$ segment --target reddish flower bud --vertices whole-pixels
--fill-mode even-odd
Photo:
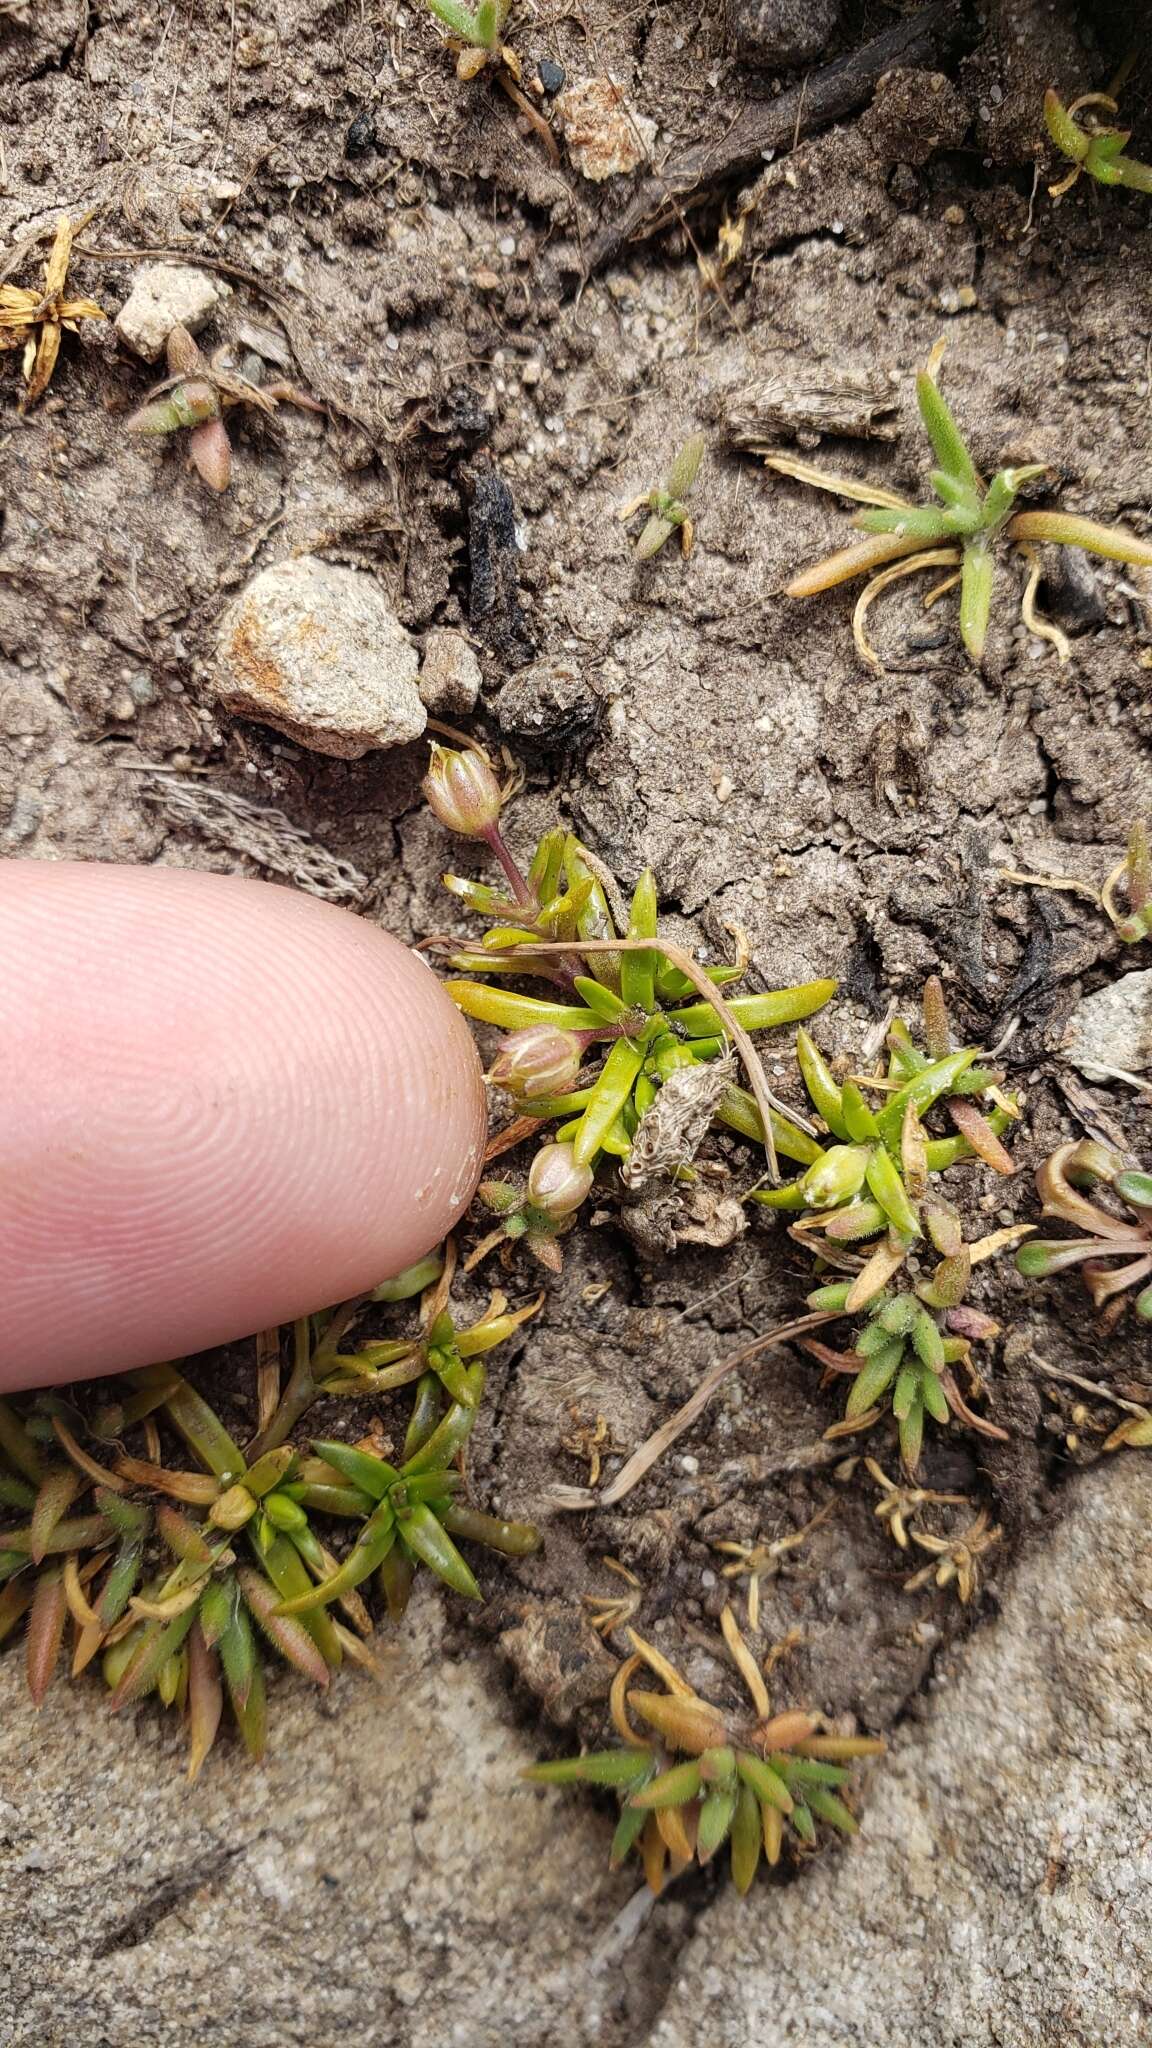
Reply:
[[[572,1145],[552,1143],[541,1148],[533,1161],[528,1178],[528,1200],[551,1218],[561,1218],[575,1211],[586,1197],[592,1185],[593,1177],[591,1168],[577,1164]]]
[[[505,1038],[491,1066],[490,1078],[521,1099],[527,1100],[566,1092],[575,1080],[580,1066],[583,1048],[579,1034],[542,1023],[519,1030]]]
[[[192,461],[202,481],[212,490],[220,493],[228,488],[231,471],[231,448],[227,430],[222,419],[211,419],[193,428],[189,438],[189,450]]]
[[[475,748],[465,752],[447,749],[433,742],[430,769],[422,784],[426,800],[438,819],[451,830],[468,837],[484,837],[497,826],[502,807],[502,792],[495,773],[484,756]]]

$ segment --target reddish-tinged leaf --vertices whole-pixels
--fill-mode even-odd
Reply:
[[[56,1666],[68,1612],[62,1573],[59,1567],[53,1565],[40,1573],[32,1600],[26,1639],[26,1664],[28,1688],[34,1703],[38,1708],[42,1703]]]
[[[202,1566],[211,1566],[219,1553],[219,1544],[213,1546],[206,1539],[202,1526],[166,1504],[161,1504],[156,1511],[156,1528],[166,1545],[181,1561]]]
[[[256,1762],[262,1760],[265,1751],[267,1727],[267,1710],[263,1671],[257,1659],[252,1666],[246,1695],[242,1700],[233,1685],[228,1681],[229,1696],[236,1722],[249,1753]]]
[[[329,1667],[309,1631],[291,1617],[277,1613],[279,1593],[253,1568],[241,1568],[238,1577],[243,1597],[250,1611],[269,1640],[284,1658],[304,1675],[322,1687],[328,1687]]]
[[[223,1708],[223,1691],[217,1658],[205,1641],[202,1629],[197,1621],[193,1626],[188,1639],[188,1702],[190,1741],[188,1767],[189,1782],[195,1780],[214,1743]]]
[[[30,1554],[34,1563],[39,1564],[47,1553],[54,1532],[83,1487],[83,1477],[72,1467],[59,1467],[48,1471],[40,1485],[30,1521]]]
[[[190,1608],[165,1625],[157,1622],[148,1624],[137,1649],[114,1689],[110,1702],[110,1710],[114,1712],[142,1697],[154,1687],[165,1664],[184,1642],[195,1617],[195,1609]]]
[[[1003,1176],[1010,1176],[1016,1172],[1015,1164],[989,1123],[974,1103],[963,1097],[949,1098],[947,1107],[953,1123],[981,1160]]]

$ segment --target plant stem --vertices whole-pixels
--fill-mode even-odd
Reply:
[[[336,1352],[340,1339],[369,1295],[362,1293],[337,1308],[313,1353],[311,1346],[309,1318],[298,1318],[293,1327],[294,1351],[292,1372],[273,1417],[264,1431],[247,1447],[247,1458],[249,1465],[265,1453],[282,1445],[296,1424],[318,1396],[317,1367],[322,1369]]]
[[[505,843],[498,824],[494,824],[484,830],[482,836],[500,863],[517,902],[522,908],[534,910],[538,908],[534,895]]]

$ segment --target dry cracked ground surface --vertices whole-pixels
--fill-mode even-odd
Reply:
[[[499,93],[461,83],[419,7],[179,0],[174,6],[0,5],[0,232],[29,283],[60,209],[82,217],[74,283],[114,314],[144,261],[195,260],[230,286],[202,342],[257,351],[327,407],[241,421],[230,494],[212,499],[175,452],[124,435],[152,374],[96,322],[68,341],[48,399],[18,416],[18,357],[0,357],[0,837],[6,855],[218,867],[328,888],[413,941],[453,923],[438,886],[447,846],[418,801],[419,747],[333,761],[219,712],[216,622],[254,572],[303,551],[370,574],[416,637],[445,624],[472,632],[485,678],[475,729],[512,748],[528,777],[509,827],[519,852],[559,814],[628,885],[651,863],[673,933],[717,959],[743,928],[756,987],[836,973],[842,993],[821,1031],[830,1051],[855,1049],[888,1003],[939,970],[965,1033],[995,1043],[1028,1104],[1012,1183],[965,1178],[966,1220],[985,1229],[1034,1213],[1030,1168],[1085,1115],[1116,1120],[1139,1153],[1149,1122],[1125,1084],[1084,1086],[1060,1055],[1075,1004],[1134,965],[1088,898],[1004,881],[1024,868],[1098,885],[1151,800],[1148,610],[1120,569],[1049,564],[1042,602],[1073,640],[1068,667],[1024,628],[1007,582],[982,672],[964,661],[950,618],[899,589],[873,617],[883,674],[856,661],[843,596],[792,606],[780,594],[792,571],[841,540],[837,503],[768,474],[724,439],[734,394],[754,380],[880,379],[890,439],[831,438],[814,458],[916,493],[923,468],[910,374],[943,335],[947,388],[981,463],[1050,462],[1070,508],[1147,533],[1152,221],[1146,200],[1080,184],[1056,207],[1038,114],[1042,90],[1102,87],[1135,34],[1139,9],[1037,3],[908,10],[904,60],[822,120],[820,77],[772,60],[770,7],[518,8],[511,29],[524,59],[617,80],[666,184],[695,148],[720,186],[682,223],[612,249],[644,172],[589,182],[569,146],[556,166]],[[224,1750],[190,1794],[175,1769],[177,1738],[148,1713],[113,1727],[92,1690],[57,1686],[37,1717],[2,1663],[3,2048],[142,2042],[514,2044],[878,2044],[900,2036],[1010,2048],[1147,2039],[1152,2013],[1133,1960],[1147,1936],[1148,1487],[1140,1457],[1098,1462],[1115,1410],[1045,1371],[1146,1391],[1148,1354],[1124,1327],[1104,1345],[1070,1280],[1045,1294],[989,1267],[979,1297],[1004,1325],[989,1375],[1003,1446],[953,1433],[926,1457],[927,1482],[985,1503],[1004,1533],[973,1607],[929,1588],[909,1599],[861,1472],[831,1477],[819,1441],[836,1410],[810,1360],[783,1353],[736,1380],[621,1509],[550,1519],[540,1557],[488,1575],[478,1623],[428,1596],[387,1654],[383,1690],[341,1679],[325,1707],[279,1681],[273,1759],[257,1774]],[[782,1694],[893,1733],[894,1754],[868,1787],[865,1842],[739,1907],[699,1876],[645,1912],[629,1875],[606,1873],[607,1814],[518,1784],[518,1764],[597,1733],[621,1638],[591,1632],[576,1595],[618,1591],[606,1554],[641,1580],[640,1626],[716,1688],[717,1542],[793,1533],[831,1501],[836,1510],[763,1595],[760,1649],[797,1627]],[[726,1250],[644,1248],[607,1203],[494,1384],[472,1462],[478,1494],[504,1511],[546,1517],[550,1490],[585,1474],[563,1442],[601,1415],[618,1451],[640,1443],[716,1360],[793,1311],[804,1277],[782,1238],[758,1223]],[[615,515],[696,428],[709,433],[693,557],[634,564]],[[846,62],[894,24],[891,9],[847,3],[823,59]],[[1137,153],[1152,155],[1147,64],[1124,88]],[[493,469],[513,495],[517,546],[484,516]],[[744,238],[717,291],[705,276],[725,214]],[[713,1154],[738,1193],[756,1176],[738,1145]]]

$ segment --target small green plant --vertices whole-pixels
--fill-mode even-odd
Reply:
[[[456,1331],[436,1287],[424,1337],[410,1345],[403,1378],[377,1362],[378,1347],[327,1357],[337,1393],[353,1378],[362,1392],[416,1382],[400,1463],[389,1463],[378,1440],[314,1439],[310,1452],[287,1443],[243,1452],[213,1409],[175,1368],[164,1364],[127,1375],[117,1398],[87,1425],[77,1411],[55,1396],[43,1396],[25,1411],[0,1401],[0,1505],[26,1518],[0,1532],[0,1641],[27,1615],[27,1674],[33,1700],[41,1703],[56,1668],[70,1618],[75,1630],[73,1677],[100,1655],[113,1712],[153,1694],[189,1719],[189,1775],[197,1775],[216,1737],[226,1696],[249,1753],[264,1754],[267,1714],[260,1640],[322,1687],[345,1659],[376,1668],[365,1642],[373,1622],[358,1589],[374,1573],[391,1619],[402,1618],[415,1571],[421,1563],[462,1596],[479,1598],[476,1580],[456,1544],[463,1539],[512,1556],[528,1555],[541,1540],[532,1525],[487,1516],[464,1501],[458,1459],[475,1422],[486,1372],[478,1354],[504,1339],[531,1309],[507,1317],[499,1303],[470,1331]],[[358,1533],[342,1561],[317,1534],[316,1517],[355,1527]],[[158,1423],[174,1431],[196,1460],[194,1470],[163,1464]],[[147,1455],[96,1453],[141,1428]],[[345,1312],[314,1320],[332,1327]]]
[[[791,581],[786,595],[807,598],[863,575],[870,577],[854,609],[853,632],[859,656],[877,670],[883,663],[865,636],[865,617],[873,599],[898,579],[932,568],[949,572],[924,601],[927,606],[958,584],[961,640],[975,663],[982,661],[993,600],[998,553],[1005,542],[1022,547],[1030,567],[1020,607],[1027,627],[1056,646],[1062,660],[1070,658],[1066,636],[1034,610],[1041,569],[1034,542],[1078,547],[1113,560],[1152,567],[1152,545],[1119,529],[1057,510],[1014,510],[1020,488],[1046,474],[1046,464],[1001,469],[986,486],[936,382],[943,345],[939,343],[916,380],[919,411],[937,462],[930,479],[940,505],[916,505],[882,488],[828,473],[782,452],[764,456],[767,466],[780,474],[865,504],[852,523],[868,537],[828,557]]]
[[[1146,824],[1139,820],[1130,827],[1127,851],[1124,859],[1107,878],[1100,893],[1103,906],[1119,937],[1127,944],[1138,943],[1152,934],[1152,853]],[[1122,912],[1115,906],[1116,887],[1122,886],[1128,909]]]
[[[994,1335],[998,1326],[970,1310],[956,1314],[956,1332],[951,1334],[950,1314],[932,1313],[918,1293],[903,1292],[875,1300],[851,1353],[836,1352],[809,1338],[804,1346],[833,1373],[848,1373],[852,1379],[843,1422],[825,1433],[831,1439],[871,1428],[889,1408],[897,1422],[901,1457],[905,1470],[914,1477],[920,1460],[926,1416],[944,1426],[952,1416],[987,1436],[1006,1441],[1006,1433],[970,1409],[955,1380],[953,1366],[969,1360],[972,1334]],[[819,1287],[807,1296],[810,1308],[845,1312],[850,1283],[836,1283]],[[927,1281],[920,1291],[939,1294],[940,1288]]]
[[[423,0],[428,9],[449,31],[449,47],[455,52],[457,78],[469,82],[488,70],[508,97],[529,122],[546,147],[554,162],[560,160],[555,138],[546,119],[525,92],[522,64],[515,51],[503,42],[503,31],[510,9],[510,0],[481,0],[473,10],[459,0]]]
[[[1152,167],[1124,154],[1131,131],[1098,122],[1092,115],[1085,124],[1075,118],[1089,108],[1100,108],[1113,115],[1118,113],[1117,101],[1104,93],[1084,94],[1066,107],[1051,87],[1044,95],[1044,121],[1054,145],[1073,166],[1065,177],[1049,187],[1050,197],[1059,198],[1073,186],[1082,173],[1101,184],[1152,193]]]
[[[834,1143],[818,1152],[801,1176],[777,1188],[753,1191],[752,1201],[774,1210],[802,1215],[793,1234],[824,1260],[855,1273],[846,1304],[848,1314],[862,1310],[892,1280],[915,1245],[929,1244],[949,1264],[937,1272],[937,1284],[960,1298],[971,1268],[957,1211],[933,1183],[934,1177],[975,1156],[1006,1177],[1016,1169],[1000,1138],[1018,1114],[1017,1104],[1003,1093],[1004,1072],[983,1062],[978,1047],[954,1047],[941,982],[934,975],[925,983],[922,1004],[923,1051],[902,1019],[894,1019],[887,1030],[887,1065],[882,1072],[837,1078],[806,1028],[797,1033],[797,1059],[810,1101]],[[954,1127],[950,1135],[933,1136],[924,1121],[938,1105]],[[860,1271],[852,1247],[872,1242],[876,1246]],[[880,1096],[876,1109],[868,1103],[868,1092]]]
[[[170,333],[166,349],[168,377],[153,389],[146,401],[126,422],[126,431],[145,436],[162,436],[187,431],[189,456],[202,481],[215,492],[224,492],[230,483],[232,448],[223,414],[229,406],[245,405],[270,415],[281,400],[320,413],[325,408],[290,385],[282,382],[264,386],[225,365],[221,351],[210,363],[188,331],[178,325]],[[251,358],[251,367],[258,372],[259,359]]]
[[[1128,1168],[1119,1152],[1092,1139],[1061,1145],[1038,1170],[1036,1178],[1044,1215],[1070,1224],[1079,1234],[1073,1238],[1032,1239],[1017,1252],[1017,1269],[1028,1278],[1046,1278],[1076,1266],[1095,1307],[1102,1310],[1105,1326],[1111,1329],[1123,1311],[1126,1295],[1139,1288],[1132,1306],[1139,1319],[1152,1323],[1152,1173]],[[1127,1211],[1126,1215],[1089,1198],[1084,1189],[1105,1190]]]
[[[742,977],[747,962],[703,970],[658,931],[656,881],[647,870],[639,879],[627,914],[614,919],[599,864],[574,836],[559,828],[544,834],[524,876],[505,843],[499,822],[507,793],[480,752],[457,753],[436,746],[424,790],[433,812],[449,829],[486,842],[502,866],[508,889],[446,875],[447,889],[490,922],[479,950],[452,952],[450,962],[468,977],[447,982],[448,992],[468,1017],[507,1030],[490,1072],[534,1122],[558,1124],[554,1142],[533,1168],[527,1189],[490,1181],[482,1191],[509,1239],[524,1238],[538,1255],[566,1226],[605,1158],[674,1175],[689,1170],[692,1150],[713,1119],[767,1145],[771,1172],[777,1152],[802,1164],[820,1156],[820,1148],[801,1119],[770,1095],[747,1033],[809,1017],[830,999],[837,985],[829,979],[759,994],[725,997],[719,991]],[[554,988],[550,999],[517,992],[475,977],[540,977]],[[730,1040],[740,1046],[753,1082],[751,1094],[733,1084],[726,1061]],[[681,1089],[665,1093],[672,1078],[695,1075],[687,1102]]]
[[[821,1261],[851,1274],[849,1279],[822,1284],[808,1296],[809,1307],[851,1316],[867,1312],[867,1323],[851,1352],[836,1352],[811,1339],[805,1345],[833,1372],[853,1375],[841,1434],[870,1426],[890,1406],[898,1422],[903,1463],[912,1472],[918,1464],[926,1415],[946,1424],[950,1413],[990,1435],[1004,1435],[968,1408],[951,1369],[968,1358],[972,1338],[995,1333],[995,1325],[963,1305],[974,1262],[1000,1248],[1002,1234],[973,1246],[965,1243],[959,1213],[934,1183],[934,1177],[974,1156],[1005,1176],[1015,1168],[999,1137],[1017,1111],[1002,1091],[1003,1073],[982,1063],[976,1047],[954,1048],[940,981],[931,977],[923,994],[923,1052],[899,1018],[889,1027],[887,1071],[838,1081],[807,1030],[798,1033],[798,1063],[812,1104],[835,1141],[797,1179],[778,1188],[754,1191],[754,1202],[798,1217],[791,1234]],[[891,1297],[889,1286],[913,1254],[934,1252],[937,1263],[912,1289]],[[930,1136],[923,1120],[940,1104],[954,1126],[951,1136]],[[882,1098],[875,1109],[866,1100],[870,1090]]]
[[[638,495],[621,508],[619,515],[622,522],[628,522],[644,507],[650,515],[633,550],[637,560],[648,560],[656,555],[675,531],[679,530],[682,554],[686,559],[691,553],[694,537],[694,524],[684,501],[695,484],[705,450],[704,436],[696,433],[687,440],[673,459],[663,484]]]
[[[822,1732],[822,1717],[794,1709],[774,1714],[761,1671],[726,1606],[721,1617],[725,1641],[749,1692],[755,1717],[727,1712],[702,1699],[658,1650],[629,1630],[633,1654],[618,1670],[609,1699],[613,1723],[625,1746],[529,1767],[524,1776],[536,1783],[611,1786],[620,1798],[621,1810],[610,1853],[614,1868],[634,1849],[640,1855],[648,1884],[655,1894],[694,1860],[706,1866],[727,1840],[733,1880],[740,1895],[748,1893],[762,1859],[776,1866],[787,1838],[801,1851],[815,1846],[819,1821],[846,1835],[857,1832],[857,1819],[841,1795],[854,1761],[883,1752],[882,1740]],[[645,1665],[663,1682],[665,1692],[631,1689],[631,1681]],[[637,1730],[632,1715],[645,1724],[644,1733]]]
[[[457,50],[457,76],[464,81],[474,78],[488,65],[506,64],[518,78],[521,68],[515,54],[504,46],[502,39],[504,26],[510,9],[510,0],[480,0],[474,11],[457,0],[423,0],[429,10],[449,31]]]

